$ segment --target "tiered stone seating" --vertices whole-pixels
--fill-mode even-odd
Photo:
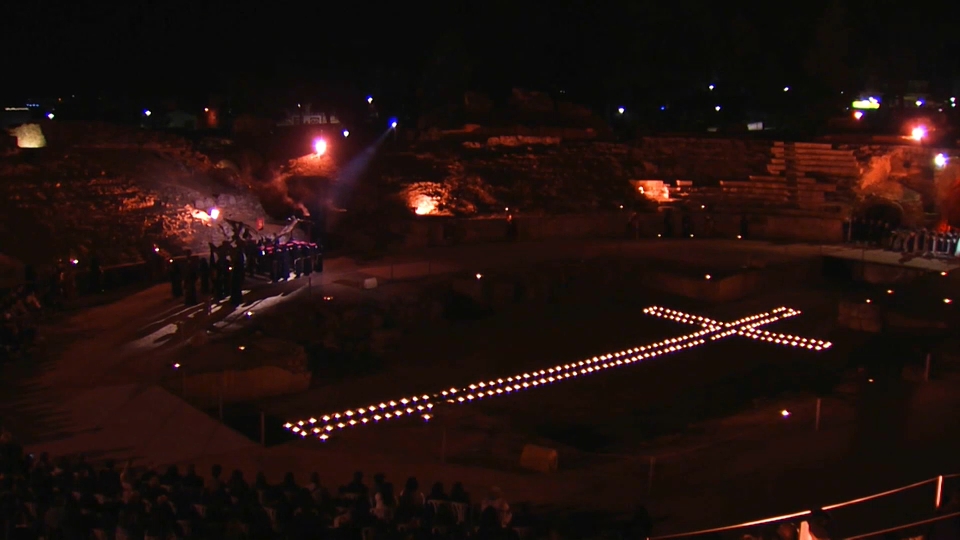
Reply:
[[[859,166],[852,152],[847,150],[834,150],[830,144],[775,142],[771,149],[772,156],[767,166],[768,175],[751,175],[745,180],[721,180],[718,187],[701,187],[684,191],[687,196],[726,206],[749,207],[790,207],[808,210],[819,210],[836,197],[838,178],[859,178]]]
[[[844,150],[834,149],[831,144],[815,143],[793,143],[775,142],[772,148],[773,157],[767,167],[768,172],[775,175],[812,177],[824,180],[833,180],[841,178],[858,178],[860,174],[860,167],[852,150]]]
[[[808,178],[797,178],[794,185],[790,185],[785,177],[767,176],[751,176],[747,181],[721,181],[720,186],[724,195],[737,198],[747,202],[754,202],[766,205],[775,204],[788,204],[795,201],[801,208],[811,208],[823,204],[826,200],[825,193],[835,191],[837,186],[830,184],[819,184]]]

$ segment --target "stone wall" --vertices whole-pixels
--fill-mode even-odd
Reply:
[[[780,287],[785,283],[800,283],[805,282],[819,275],[819,266],[813,262],[746,270],[725,276],[712,276],[708,280],[705,274],[690,275],[674,272],[651,272],[644,275],[642,279],[645,285],[652,289],[668,292],[675,295],[708,302],[721,303],[735,301],[752,295],[760,291]]]
[[[520,241],[529,241],[556,239],[607,238],[633,237],[632,233],[628,228],[629,212],[611,212],[596,214],[545,215],[515,216]],[[506,241],[508,224],[504,217],[468,219],[446,218],[425,218],[395,224],[394,232],[403,236],[406,247],[417,247]],[[807,242],[837,243],[842,240],[843,222],[840,217],[822,217],[767,213],[763,214],[748,214],[750,239]],[[707,232],[707,213],[691,213],[694,232],[699,237],[736,238],[740,233],[740,214],[710,214],[714,223],[713,235]],[[659,213],[640,214],[640,238],[652,238],[663,232],[665,214]],[[673,215],[675,235],[681,230],[681,214],[677,211]]]
[[[263,366],[242,370],[229,370],[185,376],[181,383],[187,399],[207,404],[216,403],[221,397],[225,403],[249,401],[267,397],[287,395],[305,391],[309,388],[311,380],[310,372],[295,373],[276,366]]]
[[[852,150],[865,172],[852,188],[862,208],[884,201],[892,202],[903,209],[903,223],[910,226],[927,224],[926,214],[944,214],[956,221],[960,221],[960,155],[948,149],[927,147],[919,145],[904,144],[900,145],[838,145],[839,148]],[[947,166],[942,168],[935,166],[934,158],[941,153],[948,157]]]
[[[642,163],[643,177],[667,180],[687,180],[703,183],[714,183],[720,180],[746,179],[751,175],[765,174],[765,168],[770,158],[771,143],[766,141],[743,139],[682,138],[644,137],[631,151],[631,158]]]
[[[839,326],[854,330],[875,333],[881,332],[883,326],[883,320],[881,310],[879,306],[875,304],[869,304],[863,301],[850,301],[844,300],[839,305],[838,322]]]
[[[531,212],[578,212],[613,208],[637,198],[625,182],[638,178],[666,181],[669,185],[678,180],[692,182],[692,189],[676,191],[680,197],[694,203],[720,189],[726,206],[758,210],[756,191],[761,188],[783,191],[784,202],[770,201],[768,212],[799,206],[813,212],[861,212],[874,201],[889,201],[902,208],[907,225],[924,222],[926,215],[938,213],[945,205],[960,224],[960,156],[947,150],[907,144],[861,145],[818,143],[776,143],[764,140],[711,138],[647,137],[629,145],[607,142],[573,143],[569,134],[540,129],[519,129],[515,135],[479,128],[457,132],[464,140],[454,152],[425,142],[413,151],[423,172],[396,173],[406,168],[399,163],[387,173],[399,184],[432,180],[455,194],[459,180],[467,178],[491,187],[484,192],[506,206],[518,207]],[[787,146],[808,151],[798,167],[795,155],[786,153]],[[948,158],[947,167],[935,167],[933,158],[942,151]],[[478,213],[490,212],[489,205],[476,204]],[[806,201],[807,196],[816,195],[816,200]]]

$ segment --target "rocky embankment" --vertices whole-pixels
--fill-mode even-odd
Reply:
[[[769,143],[733,140],[665,139],[646,138],[633,144],[581,140],[567,141],[551,136],[512,135],[492,137],[481,140],[452,140],[419,142],[407,151],[382,156],[376,164],[379,174],[415,208],[423,197],[435,199],[438,212],[465,215],[501,212],[506,208],[548,213],[593,211],[615,208],[636,198],[630,179],[688,180],[709,185],[722,179],[743,178],[761,171],[769,157]]]
[[[216,239],[217,227],[203,217],[214,207],[219,208],[221,218],[253,223],[264,214],[257,197],[240,187],[224,181],[204,155],[194,151],[186,141],[173,136],[94,125],[67,125],[50,122],[43,125],[48,144],[45,148],[24,149],[0,159],[0,234],[5,240],[0,248],[4,254],[23,261],[43,265],[61,258],[87,259],[95,253],[103,265],[138,262],[156,246],[175,254],[185,248],[203,249],[209,240]]]

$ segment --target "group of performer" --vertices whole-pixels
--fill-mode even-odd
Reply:
[[[38,298],[38,292],[27,286],[20,286],[6,294],[0,301],[0,363],[14,360],[26,352],[36,339],[41,317],[41,305]]]
[[[931,231],[925,228],[912,229],[900,228],[891,232],[883,248],[894,251],[906,253],[914,253],[919,255],[930,254],[934,256],[955,257],[960,256],[960,235],[953,227],[944,232]]]
[[[274,283],[323,271],[323,257],[321,248],[315,243],[296,241],[285,242],[261,240],[254,242],[248,238],[239,240],[235,237],[234,241],[224,241],[218,246],[211,243],[209,257],[200,257],[187,250],[184,257],[170,260],[169,278],[173,298],[183,298],[186,305],[190,306],[198,304],[200,295],[210,295],[215,303],[227,298],[234,307],[242,303],[243,285],[247,277],[264,276]]]
[[[889,223],[878,220],[872,220],[855,218],[844,223],[844,236],[846,241],[855,244],[878,247],[888,250],[904,253],[949,257],[960,256],[960,231],[952,227],[948,227],[945,231],[936,231],[921,227],[912,228],[894,227]]]

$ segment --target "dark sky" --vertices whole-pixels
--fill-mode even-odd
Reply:
[[[435,78],[463,77],[468,86],[480,88],[520,85],[548,89],[567,88],[593,97],[674,92],[689,85],[719,79],[749,86],[791,84],[816,72],[818,77],[871,67],[872,72],[910,72],[911,77],[950,79],[957,70],[960,47],[953,25],[960,15],[959,3],[932,4],[930,10],[899,2],[846,1],[762,2],[579,0],[530,1],[518,0],[400,2],[354,1],[295,3],[270,2],[256,3],[183,1],[63,2],[38,0],[6,4],[0,30],[4,38],[4,91],[56,92],[92,90],[114,92],[207,92],[237,80],[282,85],[292,80],[324,82],[348,80],[359,88],[416,87],[426,70]],[[841,68],[811,58],[811,50],[841,58]]]

